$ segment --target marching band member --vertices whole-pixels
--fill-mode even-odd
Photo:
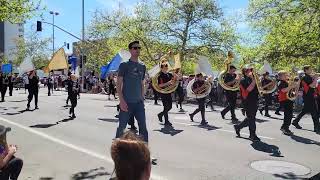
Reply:
[[[176,103],[177,109],[179,104],[180,106],[180,112],[184,112],[183,108],[182,107],[182,103],[184,100],[183,84],[183,80],[181,77],[179,80],[179,84],[177,88],[175,93],[177,101]]]
[[[203,125],[207,125],[208,123],[205,119],[205,97],[201,98],[198,98],[196,99],[198,103],[198,107],[193,113],[189,114],[190,118],[193,123],[194,119],[193,121],[194,114],[195,115],[199,112],[201,112],[201,119],[202,119],[200,124]],[[198,73],[200,74],[196,74],[195,81],[192,86],[192,89],[196,89],[195,90],[203,86],[205,82],[204,78],[202,74],[203,73]]]
[[[283,71],[281,71],[278,73],[280,82],[279,80],[278,91],[278,99],[280,103],[280,106],[283,107],[284,113],[284,120],[280,130],[286,135],[293,135],[293,131],[292,133],[289,129],[293,115],[293,101],[289,100],[287,96],[288,91],[293,88],[289,86],[288,80],[288,76],[287,72]]]
[[[269,105],[273,104],[272,103],[272,93],[267,93],[269,94],[263,94],[264,102],[264,107],[260,109],[259,110],[262,115],[263,109],[265,112],[265,114],[263,114],[267,117],[271,117],[269,113]],[[273,81],[271,80],[269,76],[269,72],[265,72],[263,75],[262,79],[261,80],[262,89],[266,90],[269,86],[273,85]]]
[[[225,115],[229,110],[231,113],[231,118],[233,122],[237,122],[238,120],[236,117],[235,112],[237,96],[237,91],[225,90],[225,94],[228,104],[228,106],[221,111],[221,115],[223,119],[225,119]],[[229,71],[226,74],[224,78],[224,83],[228,85],[229,86],[233,86],[238,80],[236,73],[236,68],[234,65],[230,65]]]
[[[241,79],[240,84],[240,93],[242,98],[243,104],[246,114],[246,118],[239,124],[234,126],[235,131],[238,137],[240,137],[240,130],[245,127],[249,126],[250,136],[249,135],[250,140],[255,141],[260,141],[256,134],[256,122],[255,124],[256,118],[256,114],[258,107],[258,97],[259,93],[257,87],[253,74],[253,69],[248,67],[243,69],[244,74],[243,72],[244,77]]]
[[[315,95],[315,90],[318,76],[316,74],[313,78],[312,76],[311,78],[312,68],[308,65],[303,68],[305,75],[301,80],[301,84],[303,89],[303,95],[304,105],[302,110],[299,115],[295,118],[292,124],[293,125],[298,129],[302,129],[302,128],[299,124],[299,122],[303,116],[307,113],[311,113],[314,125],[314,132],[315,132],[319,134],[320,133],[319,122],[319,115],[317,111]]]
[[[29,81],[28,89],[29,93],[28,98],[27,109],[25,110],[30,110],[30,103],[32,100],[34,95],[35,109],[39,109],[38,106],[38,100],[39,84],[38,86],[39,81],[39,77],[37,75],[35,70],[34,70],[30,72],[28,76],[28,83]]]
[[[71,74],[70,77],[71,80],[69,81],[68,88],[68,92],[70,92],[69,97],[69,98],[71,102],[71,106],[69,110],[70,118],[76,118],[74,111],[74,110],[77,105],[77,99],[78,91],[80,87],[78,83],[77,78],[74,74]]]
[[[172,98],[171,93],[165,93],[167,94],[161,93],[160,92],[160,96],[162,101],[163,107],[163,111],[158,114],[159,121],[162,122],[163,122],[162,117],[164,117],[165,121],[164,125],[166,126],[170,126],[172,125],[169,120],[168,113],[172,108]],[[158,77],[158,83],[160,88],[161,88],[165,87],[174,83],[174,80],[177,78],[172,73],[168,72],[168,66],[167,62],[162,62],[160,66],[161,70],[160,74]]]

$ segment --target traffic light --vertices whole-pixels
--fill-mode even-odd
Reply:
[[[86,63],[86,59],[87,59],[86,55],[80,55],[80,65],[79,65],[81,69],[83,64],[82,63],[86,64],[84,63]]]
[[[37,31],[42,31],[42,22],[41,21],[37,21]]]
[[[67,48],[68,50],[69,48],[69,43],[66,44]]]

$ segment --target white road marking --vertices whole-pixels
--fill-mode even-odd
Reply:
[[[179,122],[173,122],[174,124],[178,124],[182,125],[191,126],[198,125],[196,124],[185,123]],[[217,129],[215,130],[217,131],[226,132],[230,133],[235,134],[235,131],[233,130]],[[259,136],[261,135],[257,136],[264,139],[274,140],[274,138],[265,136]],[[245,133],[241,133],[241,135],[244,135],[249,136],[249,134]]]
[[[98,159],[106,161],[109,163],[113,164],[113,162],[112,158],[95,152],[73,144],[66,142],[62,140],[46,134],[44,133],[25,126],[14,122],[9,120],[2,117],[0,117],[0,120],[4,122],[12,125],[22,129],[28,132],[39,136],[45,139],[49,140],[53,142],[64,146],[74,150],[88,155]],[[151,178],[157,180],[165,180],[167,179],[163,177],[152,173]]]

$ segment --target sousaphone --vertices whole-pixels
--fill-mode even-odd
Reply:
[[[178,54],[174,56],[172,52],[170,50],[167,54],[160,58],[159,67],[160,67],[162,63],[167,63],[169,68],[169,72],[171,72],[177,74],[179,73],[181,69],[180,56],[179,54]],[[173,76],[173,79],[170,81],[173,82],[167,85],[168,86],[160,87],[158,83],[158,78],[161,72],[161,69],[156,75],[152,77],[152,85],[155,90],[160,93],[165,94],[169,94],[175,91],[177,88],[179,84],[179,80],[178,80],[177,76]]]

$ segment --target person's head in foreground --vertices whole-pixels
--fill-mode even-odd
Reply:
[[[119,180],[149,180],[151,173],[151,164],[150,153],[149,149],[145,143],[138,138],[135,134],[130,131],[128,131],[120,138],[113,141],[111,148],[111,156],[114,162],[115,167],[116,179]]]

